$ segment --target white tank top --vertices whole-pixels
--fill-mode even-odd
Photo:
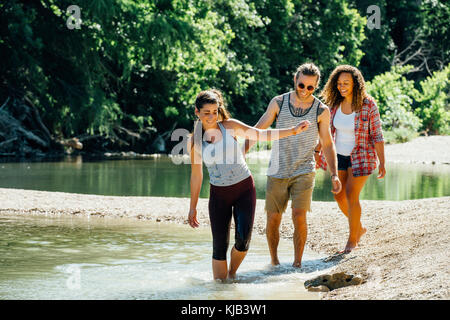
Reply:
[[[222,139],[216,143],[207,143],[206,141],[202,141],[202,158],[209,173],[210,181],[211,184],[217,186],[229,186],[237,183],[249,177],[251,173],[246,163],[240,146],[231,134],[230,134],[219,121],[218,125],[222,133]]]
[[[335,142],[337,155],[338,154],[349,157],[355,145],[355,114],[353,111],[350,115],[344,114],[341,110],[341,106],[339,106],[334,118],[333,124],[336,129],[336,140]]]

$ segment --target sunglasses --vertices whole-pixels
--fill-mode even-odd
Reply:
[[[300,89],[304,89],[305,88],[305,84],[304,84],[300,82],[298,85],[298,86]],[[310,85],[308,87],[307,85],[307,89],[308,91],[312,91],[314,90],[314,86]]]

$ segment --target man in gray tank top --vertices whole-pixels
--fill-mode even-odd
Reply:
[[[314,188],[315,168],[314,149],[319,139],[330,170],[333,188],[332,193],[340,193],[341,185],[337,173],[337,159],[336,152],[330,129],[330,109],[312,94],[319,84],[320,78],[320,71],[313,63],[305,63],[298,67],[294,76],[294,90],[290,92],[274,97],[269,104],[266,111],[254,127],[264,129],[269,128],[276,119],[276,128],[286,128],[297,124],[303,120],[309,120],[311,124],[307,130],[297,135],[281,139],[273,143],[268,171],[265,208],[267,215],[266,233],[272,264],[279,265],[277,250],[279,239],[279,229],[282,214],[286,209],[288,201],[291,197],[292,217],[294,228],[294,267],[301,267],[302,256],[307,236],[306,212],[311,210],[312,193]],[[254,141],[245,141],[245,153],[249,150]]]

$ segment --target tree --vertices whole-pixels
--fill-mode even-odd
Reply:
[[[433,75],[420,82],[420,92],[416,92],[415,97],[416,101],[415,114],[422,119],[422,129],[429,134],[450,134],[450,63],[447,67],[440,71],[435,71]]]
[[[414,87],[414,81],[406,79],[404,75],[414,67],[410,66],[394,67],[388,72],[376,76],[369,82],[367,82],[367,89],[369,94],[373,97],[377,104],[382,121],[383,130],[385,130],[385,139],[389,142],[405,142],[416,136],[421,124],[421,120],[413,113],[412,105],[417,91]]]

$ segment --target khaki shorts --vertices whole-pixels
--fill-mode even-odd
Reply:
[[[266,197],[265,208],[266,212],[275,213],[283,213],[286,209],[290,197],[292,201],[291,208],[302,209],[307,211],[311,211],[312,195],[315,183],[315,172],[311,172],[306,174],[302,174],[294,177],[283,179],[275,178],[268,176],[266,191]]]

